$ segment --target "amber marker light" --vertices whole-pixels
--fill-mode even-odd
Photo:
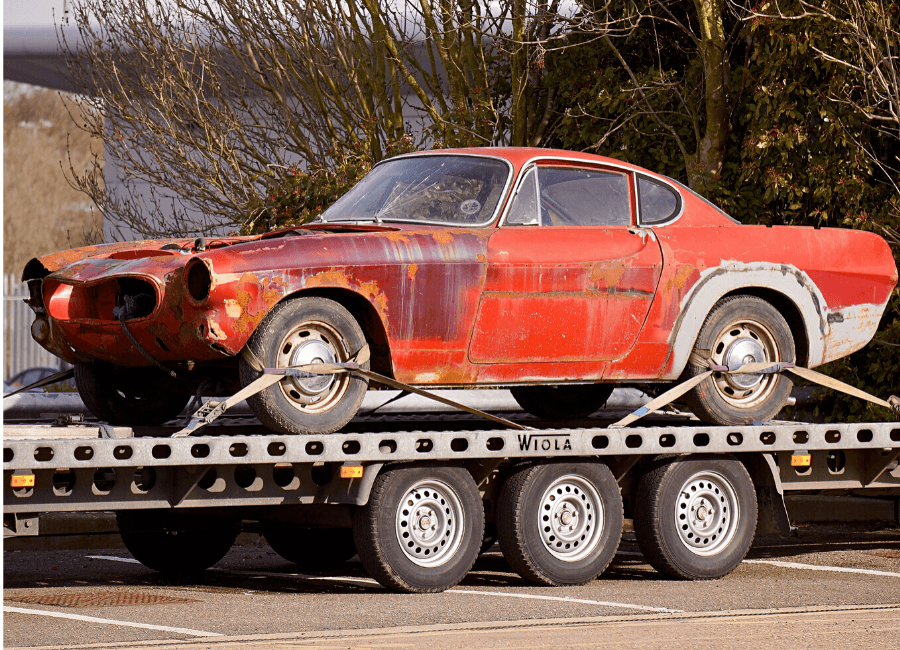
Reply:
[[[791,467],[807,467],[811,466],[811,454],[807,453],[802,453],[794,452],[791,457]]]
[[[364,469],[363,466],[342,466],[340,470],[340,477],[345,479],[362,478]]]
[[[35,483],[35,475],[31,474],[15,474],[11,476],[11,488],[17,488],[34,487]]]

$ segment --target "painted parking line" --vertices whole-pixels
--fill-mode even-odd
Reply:
[[[592,600],[577,598],[503,592],[472,590],[459,589],[453,588],[444,593],[472,594],[473,595],[507,597],[527,599],[542,600],[595,605],[607,607],[623,608],[666,613],[679,613],[684,610],[681,610],[625,603]]]
[[[630,609],[667,613],[681,612],[681,610],[635,604],[574,598],[561,596],[550,596],[504,592],[458,589],[454,588],[443,593],[451,593],[539,600],[544,600]],[[224,569],[213,568],[209,571],[233,574],[264,577],[287,578],[296,578],[308,580],[343,582],[364,584],[381,588],[375,579],[343,576],[319,576],[297,573],[285,573]],[[138,561],[132,559],[114,556],[98,556],[90,555],[89,558],[133,563]]]
[[[770,560],[745,559],[743,563],[763,564],[767,564],[784,568],[812,570],[815,571],[824,571],[873,575],[900,578],[900,573],[884,571],[843,567],[815,565],[790,562]]]
[[[203,637],[224,636],[224,634],[212,632],[195,630],[191,629],[125,621],[73,614],[35,609],[3,606],[3,612],[16,613],[61,618],[86,622],[129,627],[168,632],[185,635]]]
[[[132,558],[128,558],[116,556],[110,556],[90,555],[86,556],[86,558],[91,559],[95,559],[111,561],[127,563],[141,564],[138,560]]]

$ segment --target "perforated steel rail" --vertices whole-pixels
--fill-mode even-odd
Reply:
[[[332,434],[325,436],[248,435],[226,437],[4,440],[4,513],[14,513],[168,507],[254,506],[321,503],[365,503],[372,481],[384,463],[416,461],[466,462],[491,464],[505,458],[619,456],[703,453],[772,453],[777,458],[802,449],[818,458],[815,473],[798,471],[785,481],[786,489],[833,487],[900,487],[900,473],[896,470],[900,449],[900,423],[750,426],[727,427],[677,426],[620,429],[545,429],[533,431],[492,430]],[[363,478],[341,479],[339,468],[343,465],[364,466]],[[11,487],[12,474],[34,474],[34,487]],[[47,437],[55,432],[46,426]]]

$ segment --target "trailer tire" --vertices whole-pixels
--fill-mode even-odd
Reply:
[[[742,463],[730,456],[709,456],[681,459],[667,459],[643,475],[638,485],[634,526],[638,544],[645,557],[657,571],[671,577],[690,580],[707,580],[721,578],[735,569],[745,557],[754,537],[757,520],[757,501],[752,480]]]
[[[443,591],[459,583],[469,571],[477,558],[483,537],[484,515],[482,500],[472,476],[464,468],[431,466],[401,467],[386,470],[376,478],[367,503],[354,513],[354,537],[361,562],[369,574],[386,588],[408,593],[433,593]]]
[[[615,386],[608,384],[577,384],[575,385],[550,385],[516,386],[510,388],[510,393],[516,401],[526,412],[539,418],[551,420],[578,419],[589,416],[605,405]]]
[[[262,522],[262,533],[270,546],[281,558],[298,565],[302,570],[313,571],[333,568],[344,563],[357,554],[353,538],[353,531],[348,528],[312,528],[280,522]]]
[[[165,510],[125,510],[116,513],[119,530],[125,546],[135,559],[148,568],[166,574],[189,574],[201,572],[214,565],[228,553],[240,531],[240,521]]]
[[[505,479],[498,502],[498,530],[501,549],[509,565],[525,579],[542,585],[553,586],[585,584],[600,575],[613,559],[621,539],[623,524],[623,503],[614,476],[606,465],[596,462],[548,462],[518,467]]]

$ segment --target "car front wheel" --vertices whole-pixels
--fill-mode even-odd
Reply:
[[[282,368],[299,365],[323,363],[330,364],[351,361],[367,343],[359,325],[347,309],[335,301],[319,297],[302,297],[277,304],[263,320],[248,342],[248,347],[265,367]],[[351,420],[358,410],[368,387],[368,379],[354,374],[341,373],[326,375],[309,375],[305,377],[287,377],[246,400],[257,417],[267,428],[277,432],[292,434],[327,434],[339,430]],[[241,356],[240,361],[240,377],[242,386],[247,386],[261,375]],[[369,369],[367,360],[361,367]]]

